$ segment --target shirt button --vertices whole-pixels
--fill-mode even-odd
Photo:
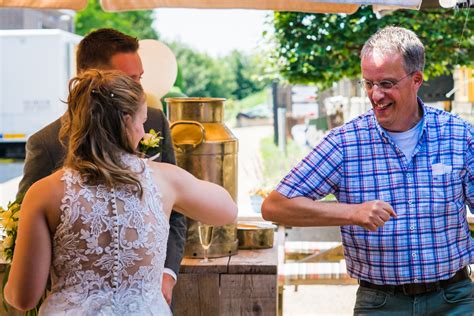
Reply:
[[[417,256],[416,253],[412,253],[412,257],[416,257]]]
[[[411,225],[410,228],[410,230],[413,230],[411,231],[415,230],[415,226],[413,225]]]
[[[416,277],[414,280],[415,283],[419,281],[418,280]]]
[[[408,204],[411,205],[413,204],[413,201],[412,200],[408,200]]]

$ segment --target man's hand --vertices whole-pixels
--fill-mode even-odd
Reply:
[[[172,276],[166,273],[163,273],[162,288],[162,292],[166,301],[167,301],[168,305],[171,305],[172,297],[172,292],[176,282]]]
[[[355,205],[355,212],[353,216],[353,220],[355,224],[364,228],[371,231],[376,231],[378,227],[381,227],[392,217],[396,218],[397,216],[390,204],[380,200],[375,200],[367,202],[361,204]]]

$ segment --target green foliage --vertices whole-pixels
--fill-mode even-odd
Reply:
[[[260,151],[263,162],[263,180],[262,187],[275,187],[290,171],[293,168],[307,155],[309,149],[305,150],[293,141],[289,140],[287,144],[287,154],[282,153],[273,141],[273,137],[269,137],[261,139]],[[334,194],[329,194],[321,200],[326,201],[336,201]]]
[[[229,67],[220,67],[213,58],[206,54],[195,51],[181,43],[174,42],[168,44],[176,56],[180,72],[180,80],[175,83],[186,95],[194,97],[221,97],[228,98],[233,97],[231,93],[236,87],[235,82],[232,81],[232,74]]]
[[[198,52],[179,42],[174,42],[168,44],[176,56],[179,67],[179,79],[176,84],[186,95],[194,97],[220,97],[239,100],[244,98],[249,95],[262,90],[265,86],[266,82],[258,80],[259,74],[259,69],[256,64],[257,60],[257,56],[249,56],[235,50],[230,54],[226,56],[218,58],[214,58],[204,53]]]
[[[344,77],[353,78],[360,76],[360,64],[359,53],[366,40],[379,29],[389,25],[397,25],[413,30],[425,45],[426,51],[426,61],[425,74],[428,78],[451,73],[455,65],[474,65],[474,23],[472,17],[468,17],[469,10],[452,10],[440,9],[427,11],[401,10],[377,19],[371,7],[365,6],[352,15],[338,14],[313,14],[282,12],[274,12],[274,22],[276,47],[273,58],[282,76],[292,83],[316,84],[323,88],[330,86]]]
[[[158,39],[158,33],[152,28],[153,18],[153,10],[131,11],[116,13],[107,12],[103,11],[98,0],[88,0],[88,6],[83,10],[78,12],[75,17],[75,24],[76,34],[85,35],[91,31],[101,28],[112,28],[134,37],[141,39]]]
[[[2,295],[2,306],[5,312],[8,313],[10,312],[10,308],[5,299],[5,291],[4,291],[10,272],[11,265],[7,265],[5,269],[3,278],[2,279],[2,285],[1,283],[2,289],[1,287]]]
[[[268,94],[271,92],[266,89],[254,93],[254,94],[249,95],[243,99],[238,101],[237,103],[239,107],[239,111],[252,108],[253,107],[260,104],[265,103],[267,102]]]
[[[235,99],[241,100],[250,95],[263,89],[269,82],[259,79],[261,71],[259,67],[259,59],[257,55],[252,56],[244,54],[234,49],[229,55],[222,58],[219,61],[221,65],[229,65],[232,70],[234,79],[237,85],[232,94]]]

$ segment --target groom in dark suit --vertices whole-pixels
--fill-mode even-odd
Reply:
[[[144,71],[138,52],[139,44],[137,39],[112,29],[100,29],[89,34],[83,38],[78,47],[76,60],[78,73],[91,68],[120,70],[128,75],[134,80],[139,82]],[[61,118],[60,118],[29,137],[26,146],[26,156],[24,168],[24,175],[19,186],[19,194],[23,194],[36,181],[49,175],[62,166],[65,155],[65,148],[60,144],[58,136],[61,125]],[[186,222],[184,216],[173,211],[170,218],[170,228],[162,287],[163,294],[168,303],[171,304],[172,291],[177,279],[180,263],[182,259],[186,234]],[[154,161],[159,161],[174,164],[176,163],[168,123],[161,110],[148,107],[148,118],[144,125],[145,132],[151,129],[161,132],[163,140],[160,145],[161,155]]]

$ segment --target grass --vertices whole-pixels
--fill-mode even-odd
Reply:
[[[290,171],[298,163],[307,155],[308,151],[303,149],[297,144],[294,141],[288,140],[287,147],[287,154],[283,153],[273,142],[273,136],[262,139],[260,148],[263,166],[262,178],[262,188],[274,188]],[[321,200],[326,201],[336,201],[335,195],[329,194]]]
[[[224,120],[227,125],[231,126],[235,126],[235,118],[238,112],[255,107],[257,105],[267,102],[268,90],[264,88],[264,90],[253,94],[241,100],[232,100],[230,99],[225,102],[224,113]]]
[[[239,105],[241,109],[247,109],[259,104],[266,103],[267,99],[268,90],[265,89],[261,91],[251,95],[239,101],[238,102]]]
[[[286,154],[281,151],[273,142],[273,136],[269,137],[263,138],[260,145],[260,148],[263,166],[262,177],[262,186],[265,187],[269,186],[273,187],[277,185],[284,176],[303,158],[306,153],[294,141],[288,140]]]

